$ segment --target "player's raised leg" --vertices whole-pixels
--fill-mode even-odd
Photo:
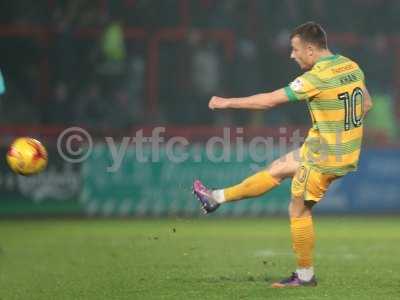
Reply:
[[[196,180],[193,184],[193,191],[200,203],[204,213],[209,213],[214,211],[223,203],[249,198],[257,197],[271,190],[280,184],[282,180],[291,176],[292,178],[299,166],[299,148],[279,158],[269,165],[266,169],[256,173],[247,178],[240,183],[236,185],[222,189],[212,190],[203,185],[200,180]]]

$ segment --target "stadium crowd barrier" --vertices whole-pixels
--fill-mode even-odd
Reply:
[[[144,147],[141,151],[147,162],[138,160],[137,150],[134,145],[129,145],[119,167],[113,170],[113,158],[107,144],[98,137],[95,141],[91,154],[87,159],[79,163],[70,163],[61,158],[54,139],[60,131],[54,129],[52,137],[47,131],[47,137],[39,138],[45,141],[49,152],[49,165],[46,171],[38,175],[27,177],[14,174],[10,171],[3,159],[0,165],[0,215],[5,216],[30,215],[39,216],[64,215],[101,216],[196,216],[200,214],[198,204],[191,193],[191,185],[194,179],[199,178],[212,187],[219,187],[232,184],[265,166],[265,162],[254,160],[246,150],[239,162],[235,157],[224,161],[220,147],[215,148],[213,154],[217,161],[211,159],[204,141],[196,140],[196,135],[211,134],[210,129],[191,129],[188,139],[195,142],[186,147],[186,160],[181,162],[171,161],[165,146],[160,146],[156,160],[151,146]],[[398,199],[400,187],[397,183],[400,173],[400,158],[398,146],[368,146],[363,150],[358,171],[334,182],[326,197],[316,208],[319,213],[332,214],[389,213],[400,212],[400,203]],[[267,195],[256,199],[225,205],[218,211],[217,216],[243,216],[282,215],[286,214],[290,193],[290,180],[286,180],[277,188]],[[0,155],[4,157],[7,150],[4,128]],[[276,158],[279,154],[279,146],[269,150]],[[221,134],[220,130],[214,128],[214,133]],[[152,131],[146,128],[145,133]]]

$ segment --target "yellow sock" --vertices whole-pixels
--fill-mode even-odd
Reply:
[[[291,227],[292,241],[293,249],[296,255],[298,267],[303,268],[310,268],[313,264],[313,259],[314,237],[314,232],[312,218],[310,215],[309,217],[295,218],[291,218]]]
[[[253,175],[249,177],[237,185],[224,189],[224,193],[225,201],[232,201],[250,197],[256,197],[261,195],[275,187],[279,185],[279,181],[270,175],[269,172],[264,170]]]

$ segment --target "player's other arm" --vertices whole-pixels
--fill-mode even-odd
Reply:
[[[215,96],[210,99],[209,106],[210,109],[239,109],[262,110],[266,110],[287,102],[289,101],[289,99],[283,88],[277,90],[272,92],[266,93],[257,94],[252,96],[237,98],[224,98]]]
[[[366,87],[365,86],[361,89],[363,90],[364,98],[364,102],[363,107],[364,115],[371,109],[373,105],[371,97]]]
[[[0,95],[4,93],[5,91],[5,85],[3,77],[1,71],[0,72]]]

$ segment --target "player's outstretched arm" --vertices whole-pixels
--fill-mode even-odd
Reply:
[[[258,94],[251,96],[239,98],[225,98],[214,96],[211,99],[209,103],[209,108],[214,110],[215,109],[241,109],[264,110],[269,109],[289,101],[289,99],[284,90],[285,89],[281,89],[268,93],[264,93]]]

